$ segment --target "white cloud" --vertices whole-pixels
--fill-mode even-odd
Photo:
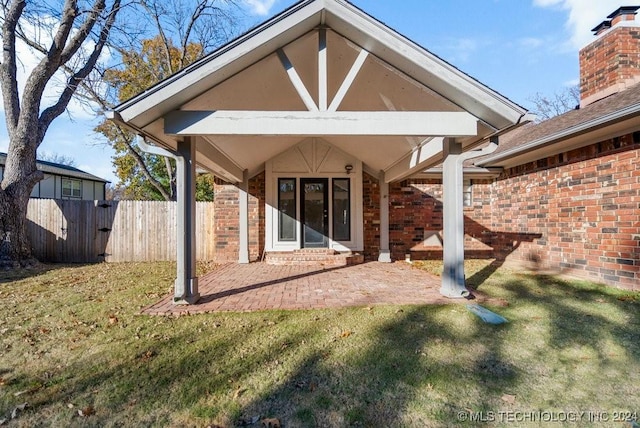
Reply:
[[[565,25],[570,34],[570,38],[569,42],[572,48],[576,49],[580,49],[593,40],[593,35],[590,30],[606,19],[609,14],[621,6],[620,0],[533,0],[534,6],[545,8],[560,8],[568,11],[568,18]]]
[[[243,0],[248,5],[250,9],[252,14],[256,15],[265,16],[269,14],[271,9],[275,2],[275,0]]]

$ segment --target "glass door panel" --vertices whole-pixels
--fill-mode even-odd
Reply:
[[[301,180],[301,198],[302,226],[303,230],[302,237],[302,248],[322,248],[328,246],[328,227],[329,223],[328,206],[328,179],[310,179],[306,178]]]

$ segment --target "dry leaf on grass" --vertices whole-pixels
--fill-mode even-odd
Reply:
[[[261,422],[261,427],[264,428],[281,428],[281,425],[279,420],[275,418],[271,418],[269,419],[263,419]]]
[[[83,409],[79,410],[78,411],[78,415],[83,417],[87,417],[92,415],[95,414],[95,410],[92,406],[88,406]]]
[[[352,335],[352,331],[348,330],[346,330],[342,332],[340,336],[342,338],[346,338]]]
[[[515,404],[516,398],[516,396],[515,395],[505,394],[500,398],[504,401],[509,404]]]
[[[248,389],[243,388],[239,388],[235,391],[234,395],[234,399],[236,399],[242,396],[247,390]]]

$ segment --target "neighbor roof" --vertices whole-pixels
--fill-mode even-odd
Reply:
[[[37,169],[45,173],[53,174],[68,177],[89,180],[105,183],[109,182],[108,181],[74,167],[62,164],[47,161],[37,160],[36,163]],[[7,153],[0,153],[0,165],[4,166],[6,163]]]

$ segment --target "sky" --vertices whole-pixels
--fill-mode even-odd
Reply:
[[[533,108],[530,98],[537,93],[550,96],[578,83],[578,51],[595,39],[590,30],[601,22],[612,12],[625,3],[620,0],[471,0],[351,0],[354,4],[379,20],[504,96],[529,109]],[[68,112],[56,119],[50,128],[39,150],[40,154],[60,154],[74,159],[77,167],[117,184],[111,158],[113,153],[102,137],[92,131],[99,120],[74,102]],[[242,0],[246,6],[248,25],[256,25],[295,3],[295,0]],[[24,77],[37,62],[26,49],[20,53],[21,73]],[[0,152],[6,152],[9,142],[4,119],[0,123]]]

